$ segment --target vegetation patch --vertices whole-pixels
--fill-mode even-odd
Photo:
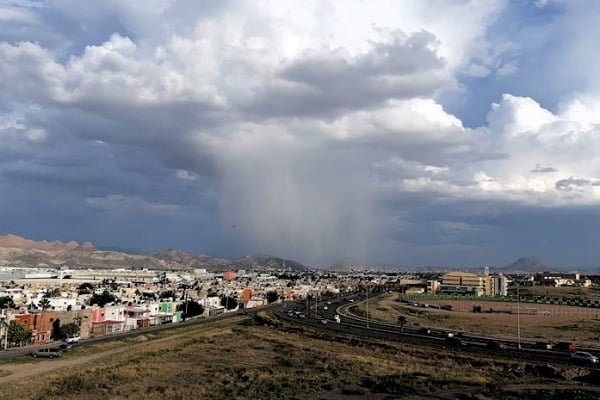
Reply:
[[[60,369],[8,385],[0,385],[0,398],[30,398],[39,400],[110,399],[153,400],[193,398],[198,399],[307,399],[324,398],[339,399],[350,396],[378,399],[451,392],[455,398],[476,399],[502,399],[521,393],[521,399],[540,399],[524,387],[543,378],[549,388],[573,383],[566,372],[555,366],[532,363],[514,365],[507,360],[369,338],[364,338],[317,328],[280,321],[266,311],[257,322],[255,317],[186,329],[185,334],[132,344],[130,349],[72,368]],[[280,325],[276,328],[264,321],[277,321]],[[516,389],[514,385],[522,385],[523,390]],[[594,381],[591,375],[586,381]]]

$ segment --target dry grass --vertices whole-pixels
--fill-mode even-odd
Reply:
[[[73,368],[65,368],[9,385],[0,385],[0,399],[138,399],[341,399],[350,394],[364,395],[378,393],[385,398],[397,398],[418,393],[457,391],[464,398],[503,398],[497,387],[507,384],[530,384],[538,379],[534,373],[512,374],[515,364],[512,360],[490,358],[350,336],[276,321],[273,316],[263,315],[255,320],[249,318],[186,329],[185,333],[158,341],[150,339],[122,352]],[[265,320],[276,322],[277,327],[263,324]],[[525,365],[517,365],[517,369],[526,371]]]
[[[444,330],[464,331],[470,334],[515,339],[517,334],[517,304],[513,302],[507,303],[466,300],[462,301],[440,301],[440,304],[449,304],[453,306],[453,311],[415,307],[399,302],[399,294],[393,293],[369,300],[370,319],[396,324],[399,316],[403,315],[407,320],[406,326],[423,327]],[[600,310],[580,307],[520,303],[520,319],[521,337],[525,340],[550,340],[554,341],[573,340],[582,345],[596,346],[600,337]],[[473,306],[481,306],[482,310],[497,309],[512,310],[513,313],[473,313]],[[363,315],[366,311],[366,304],[360,303],[356,306]],[[430,305],[439,305],[434,301],[430,301]]]

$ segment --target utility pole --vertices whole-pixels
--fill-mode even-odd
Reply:
[[[366,296],[366,324],[367,330],[369,327],[369,289],[370,285],[368,281],[367,283]]]
[[[519,290],[520,282],[517,282],[517,334],[518,348],[521,349],[521,345],[520,328],[520,297]]]

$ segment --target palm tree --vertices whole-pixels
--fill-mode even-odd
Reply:
[[[40,300],[39,305],[42,309],[42,313],[43,312],[50,308],[51,305],[49,299],[46,297],[44,297]]]
[[[40,301],[38,304],[42,308],[41,319],[41,331],[44,332],[44,326],[43,328],[44,318],[44,313],[49,307],[50,309],[50,302],[46,294]]]

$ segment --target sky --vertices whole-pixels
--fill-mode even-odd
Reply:
[[[34,239],[90,241],[97,245],[147,251],[170,247],[229,259],[252,254],[271,254],[323,267],[341,261],[412,266],[503,266],[530,254],[555,267],[598,267],[600,260],[597,231],[600,226],[600,57],[600,3],[578,0],[403,0],[221,0],[207,1],[185,0],[0,0],[0,234],[12,233]]]

